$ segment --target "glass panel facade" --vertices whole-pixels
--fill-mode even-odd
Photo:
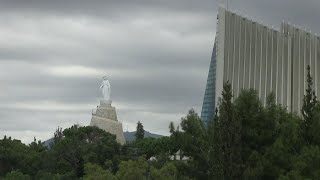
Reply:
[[[214,116],[215,112],[215,98],[216,92],[215,94],[216,88],[216,44],[214,44],[214,46],[211,59],[209,71],[207,81],[205,92],[202,109],[201,114],[201,118],[204,123],[207,124],[209,120],[212,120]]]

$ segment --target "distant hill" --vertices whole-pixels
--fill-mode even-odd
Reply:
[[[124,131],[124,134],[126,141],[131,142],[135,140],[135,135],[136,131],[132,132],[130,132],[126,131],[125,133]],[[145,131],[145,133],[144,137],[146,138],[150,137],[151,138],[158,138],[162,137],[162,135],[154,134],[147,131]]]
[[[124,131],[124,134],[126,141],[131,142],[135,140],[135,133],[137,132],[133,131],[135,132],[130,132],[126,131],[125,133]],[[143,137],[148,138],[148,137],[152,138],[158,138],[162,137],[162,135],[154,134],[147,131],[145,131],[145,136]],[[43,145],[47,147],[50,147],[50,144],[53,143],[53,138],[51,138],[43,142]]]
[[[52,143],[54,142],[54,138],[51,138],[41,143],[44,145],[44,146],[49,148]]]

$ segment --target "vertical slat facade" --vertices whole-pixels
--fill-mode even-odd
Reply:
[[[281,23],[281,27],[279,31],[264,25],[258,23],[221,8],[219,8],[219,15],[217,36],[216,65],[216,103],[221,93],[224,82],[229,81],[233,89],[234,97],[238,96],[242,89],[247,89],[252,88],[256,89],[263,104],[266,104],[267,96],[273,91],[277,103],[285,107],[290,111],[295,112],[299,114],[302,106],[302,102],[306,86],[306,69],[309,64],[311,67],[311,74],[314,79],[314,88],[317,95],[320,95],[320,65],[320,38],[316,35],[293,26],[286,23]]]
[[[244,75],[245,75],[244,79],[244,83],[243,88],[251,87],[250,86],[249,82],[250,76],[250,70],[251,52],[250,50],[251,46],[250,47],[251,40],[251,36],[252,32],[250,31],[251,29],[251,22],[247,20],[244,21],[246,21],[245,32],[245,40],[246,38],[245,47],[245,51],[244,58],[245,64]]]
[[[316,60],[317,58],[316,63],[317,63],[316,68],[317,66],[316,70],[317,70],[316,72],[317,76],[316,74],[317,79],[316,84],[317,90],[317,94],[319,98],[320,92],[320,81],[319,83],[320,79],[320,38],[318,37],[316,38],[317,44],[317,48],[316,52],[317,56],[316,54],[317,57]]]
[[[267,47],[266,67],[266,83],[265,90],[266,98],[272,91],[272,75],[273,71],[272,66],[273,68],[273,62],[272,60],[274,52],[273,51],[273,30],[269,29],[268,28],[267,36],[268,40]]]
[[[235,18],[235,29],[237,29],[237,31],[234,31],[235,33],[234,39],[235,37],[234,46],[234,56],[233,60],[234,64],[233,69],[233,73],[232,84],[233,92],[235,96],[236,97],[238,93],[238,81],[239,73],[238,75],[239,65],[239,53],[240,49],[239,45],[240,39],[240,17],[236,15]]]
[[[295,29],[293,33],[293,49],[292,51],[293,57],[292,56],[293,72],[292,74],[293,78],[292,84],[293,83],[292,87],[293,97],[300,97],[300,93],[299,86],[301,84],[299,76],[300,76],[299,63],[299,30],[297,29]],[[292,103],[292,107],[293,111],[298,112],[298,111],[300,104],[298,98],[294,98]]]
[[[250,63],[250,75],[249,80],[250,86],[248,87],[253,88],[255,87],[255,67],[256,51],[256,44],[257,32],[256,23],[253,22],[250,29],[251,29],[250,49],[251,54]]]

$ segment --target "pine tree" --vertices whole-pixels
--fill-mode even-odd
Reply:
[[[218,114],[218,110],[216,107],[214,119],[210,120],[208,124],[208,143],[210,148],[209,151],[209,156],[211,160],[211,165],[209,171],[209,178],[207,179],[223,179],[223,172],[222,155],[223,157],[222,146],[221,135],[220,122]]]
[[[170,122],[169,127],[169,131],[172,136],[175,132],[175,127],[173,122]]]
[[[313,80],[311,76],[310,70],[310,66],[308,64],[307,69],[307,87],[306,92],[304,96],[302,108],[301,112],[303,117],[302,127],[301,127],[304,138],[307,143],[310,143],[312,136],[309,132],[312,125],[313,118],[316,105],[317,101],[317,98],[313,89]]]
[[[140,140],[144,138],[144,133],[145,133],[142,123],[139,121],[138,121],[135,135],[136,139],[136,140]]]
[[[219,113],[220,111],[219,122],[219,129],[220,133],[218,133],[220,136],[222,144],[222,161],[223,173],[224,179],[241,179],[242,173],[241,166],[242,168],[241,145],[241,123],[236,117],[236,112],[232,100],[233,97],[231,84],[227,81],[224,85],[222,94],[222,98],[220,100]]]
[[[55,132],[54,135],[54,143],[56,143],[60,141],[61,139],[62,141],[63,135],[63,131],[61,127],[58,127]]]

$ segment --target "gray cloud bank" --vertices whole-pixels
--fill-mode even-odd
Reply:
[[[13,0],[8,1],[2,0],[0,4],[0,109],[0,136],[7,135],[20,139],[27,144],[35,137],[44,140],[51,136],[57,126],[67,127],[76,123],[88,125],[90,121],[91,111],[98,103],[100,96],[99,88],[101,77],[106,74],[110,76],[112,87],[112,95],[113,103],[117,107],[119,119],[123,122],[124,130],[135,130],[135,124],[138,120],[142,121],[146,129],[155,133],[168,134],[168,125],[170,121],[179,122],[180,118],[187,113],[188,109],[194,108],[200,113],[205,85],[215,33],[217,6],[216,1],[206,0],[199,1],[189,0],[118,0],[110,1],[94,0],[90,1],[80,0],[75,1],[67,0],[27,0],[23,1]],[[280,2],[275,0],[245,0],[237,1],[231,0],[230,8],[253,19],[277,26],[284,20],[300,25],[319,33],[320,27],[318,23],[320,2],[313,0],[300,1],[296,0],[285,0]]]

